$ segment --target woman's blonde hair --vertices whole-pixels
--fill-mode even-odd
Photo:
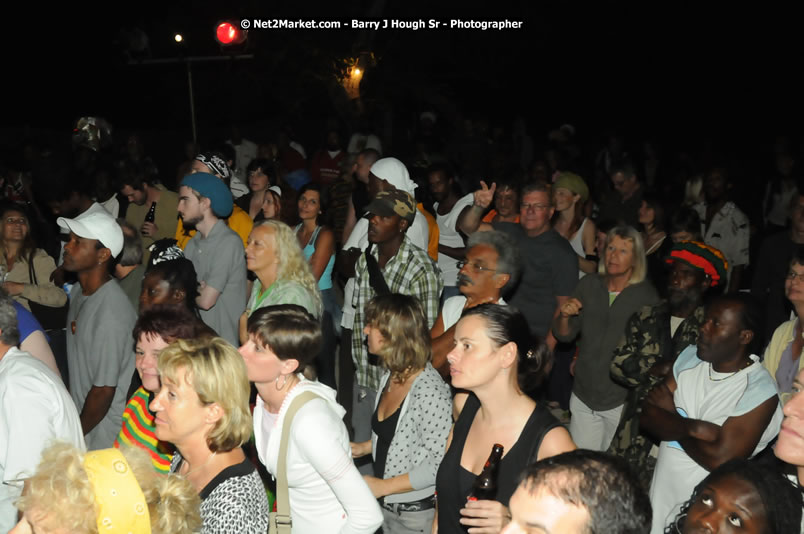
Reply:
[[[44,450],[35,474],[27,480],[28,491],[15,504],[20,511],[42,512],[41,523],[48,532],[59,528],[72,534],[98,534],[96,497],[84,467],[84,454],[72,445],[64,442],[57,442]],[[149,509],[152,534],[191,534],[201,527],[200,500],[198,494],[189,482],[181,477],[160,475],[153,468],[148,454],[143,449],[123,448],[122,452],[143,493]]]
[[[647,272],[647,264],[643,239],[641,233],[631,226],[617,226],[608,232],[606,238],[606,250],[613,239],[617,237],[631,242],[633,247],[633,265],[632,274],[629,283],[634,284],[641,282],[646,278]],[[605,265],[605,250],[599,263],[598,272],[605,276],[607,273]]]
[[[365,320],[367,325],[377,328],[384,339],[384,344],[378,355],[382,363],[394,376],[397,381],[403,382],[409,374],[424,368],[430,359],[431,351],[431,343],[425,315],[419,301],[415,297],[399,294],[391,294],[373,298],[367,305],[365,311]]]
[[[277,272],[277,280],[288,280],[298,283],[313,295],[316,306],[316,316],[320,317],[323,308],[318,283],[312,273],[311,267],[300,246],[295,233],[287,224],[275,219],[256,221],[252,230],[261,226],[271,227],[274,231],[276,247],[276,254],[279,261]]]
[[[167,379],[177,384],[179,369],[185,370],[185,382],[192,387],[204,405],[217,404],[223,409],[223,415],[206,438],[210,450],[214,452],[228,452],[244,444],[250,438],[252,431],[252,418],[249,408],[249,400],[250,386],[245,365],[241,356],[235,348],[220,337],[208,337],[195,339],[179,339],[164,348],[159,354],[158,369],[163,381]]]

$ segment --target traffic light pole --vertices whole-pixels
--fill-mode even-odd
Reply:
[[[187,77],[188,81],[191,122],[193,143],[194,147],[199,147],[198,146],[197,137],[197,132],[195,111],[193,87],[192,79],[192,75],[191,62],[186,62]],[[194,149],[198,151],[198,148]]]
[[[174,58],[152,59],[137,61],[129,61],[129,65],[179,64],[185,62],[187,73],[190,111],[191,117],[191,124],[193,143],[197,145],[197,126],[194,99],[194,95],[192,79],[192,63],[249,59],[253,59],[254,54],[238,54],[227,56],[195,56]]]

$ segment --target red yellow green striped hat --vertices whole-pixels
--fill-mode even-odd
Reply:
[[[711,286],[713,287],[725,280],[727,272],[728,264],[726,259],[721,251],[704,243],[696,241],[682,241],[674,245],[669,255],[665,260],[669,265],[676,261],[681,261],[690,266],[704,271],[711,278]]]

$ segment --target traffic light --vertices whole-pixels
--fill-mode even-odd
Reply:
[[[217,24],[215,30],[215,36],[220,45],[227,47],[241,44],[247,39],[247,31],[241,29],[239,22],[235,21],[224,20]]]

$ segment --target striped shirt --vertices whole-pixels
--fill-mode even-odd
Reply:
[[[443,283],[437,264],[429,257],[428,253],[415,245],[406,236],[395,256],[388,260],[381,272],[391,292],[409,295],[418,298],[426,315],[428,328],[432,328],[439,312],[439,301]],[[354,323],[352,331],[352,357],[355,364],[358,385],[377,391],[384,369],[380,366],[369,363],[368,350],[364,340],[363,329],[365,325],[364,307],[376,295],[370,284],[365,254],[361,254],[356,265],[356,281],[352,301],[355,312]],[[377,245],[370,250],[375,259],[378,255]]]
[[[148,452],[155,470],[166,475],[169,471],[173,454],[171,445],[158,440],[155,435],[154,415],[148,408],[150,393],[142,386],[134,392],[123,413],[123,427],[114,442],[114,447],[119,449],[122,445],[143,448]]]

